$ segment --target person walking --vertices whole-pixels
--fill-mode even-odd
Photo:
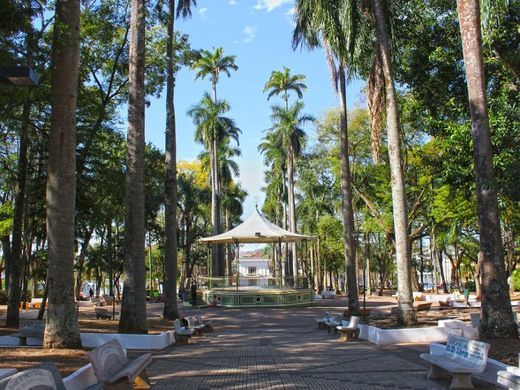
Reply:
[[[197,298],[197,286],[195,282],[196,281],[192,281],[191,288],[190,287],[191,293],[191,300],[192,306],[196,306]]]
[[[89,296],[91,301],[92,301],[94,294],[94,290],[93,292],[92,286],[89,290]]]

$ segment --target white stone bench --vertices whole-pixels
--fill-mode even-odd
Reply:
[[[174,321],[174,331],[175,329],[174,335],[176,343],[182,344],[186,344],[189,343],[189,339],[191,338],[195,331],[195,330],[188,327],[182,327],[180,321],[181,320],[177,319],[175,320]]]
[[[510,389],[516,390],[520,390],[520,366],[518,367],[509,367],[505,370],[498,371],[497,376],[497,382],[502,385]]]
[[[141,388],[150,388],[150,382],[144,369],[152,362],[151,353],[146,353],[132,360],[127,358],[120,343],[115,339],[112,340],[89,352],[88,357],[91,363],[99,383],[103,384],[103,389],[115,389],[124,388],[133,389],[135,384]]]
[[[43,340],[45,328],[45,320],[20,320],[19,328],[17,333],[13,335],[19,338],[19,346],[27,346],[27,338],[34,338]]]
[[[328,333],[330,333],[333,329],[336,333],[337,331],[337,326],[338,326],[342,324],[342,320],[343,318],[341,314],[337,314],[336,316],[328,318],[327,322],[326,320],[325,323],[326,328],[327,326]]]
[[[95,310],[96,318],[99,319],[106,319],[110,320],[112,319],[112,315],[113,313],[111,307],[110,310],[104,307],[95,307],[94,310]],[[114,315],[118,315],[119,314],[118,312],[114,312]]]
[[[212,326],[209,322],[205,322],[200,315],[196,317],[194,315],[189,322],[188,320],[188,328],[193,329],[195,335],[202,335],[203,332],[210,332],[214,331]]]
[[[67,390],[67,389],[59,372],[54,364],[49,362],[25,370],[8,377],[4,379],[0,380],[0,389],[19,390],[31,390],[46,389]],[[102,388],[102,384],[97,384],[90,386],[83,386],[81,390],[97,390]]]
[[[487,357],[490,346],[489,344],[459,336],[449,334],[445,350],[439,354],[421,354],[420,357],[431,364],[430,370],[428,374],[428,379],[446,379],[451,373],[452,379],[450,389],[472,389],[471,374],[482,373],[486,367]]]
[[[357,339],[359,336],[359,332],[358,325],[360,318],[356,316],[351,316],[350,321],[342,320],[341,325],[336,327],[340,334],[340,340],[344,341],[348,341],[350,339]]]
[[[335,291],[323,290],[321,293],[322,298],[325,299],[330,298],[328,299],[332,299],[336,296]]]
[[[317,323],[319,329],[323,329],[327,328],[327,325],[324,324],[328,321],[329,321],[329,319],[333,318],[339,315],[339,313],[335,313],[325,312],[323,316],[324,317],[315,318],[315,322]]]

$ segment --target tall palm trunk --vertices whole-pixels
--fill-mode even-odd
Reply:
[[[294,151],[292,147],[289,147],[287,159],[287,175],[288,197],[288,207],[289,231],[296,233],[296,222],[295,207],[294,184],[294,166],[295,162]],[[289,243],[290,251],[290,268],[292,265],[293,280],[294,286],[297,286],[298,280],[298,268],[296,248],[296,243]]]
[[[220,193],[219,188],[217,152],[218,145],[217,143],[216,134],[213,135],[212,146],[210,152],[211,180],[212,199],[211,206],[211,214],[213,229],[213,234],[216,235],[221,233],[220,202]],[[220,245],[216,244],[212,244],[212,264],[211,275],[214,277],[223,276],[222,268],[222,258]]]
[[[177,302],[177,220],[176,216],[177,198],[176,148],[176,130],[174,100],[174,72],[173,68],[174,54],[173,44],[174,40],[175,0],[169,0],[168,24],[167,29],[168,38],[167,41],[167,84],[166,107],[167,112],[166,129],[166,170],[165,193],[165,303],[163,313],[164,318],[171,320],[176,320],[179,316]]]
[[[347,112],[345,71],[342,65],[339,70],[339,79],[340,83],[339,87],[340,103],[340,154],[340,165],[342,204],[344,251],[346,274],[346,282],[348,290],[348,305],[350,313],[355,313],[359,311],[359,305],[357,285],[356,257],[354,241],[353,235],[354,231],[354,214],[352,204],[352,199],[351,176],[349,162],[348,131]]]
[[[46,196],[47,208],[48,262],[48,311],[43,344],[44,348],[81,348],[81,342],[74,299],[73,267],[74,263],[74,221],[76,188],[75,177],[76,123],[76,109],[78,82],[79,58],[80,0],[57,0],[56,5],[55,25],[60,27],[54,29],[52,54],[51,127],[49,137],[49,150],[48,173]]]
[[[221,202],[220,179],[218,161],[218,140],[217,129],[213,129],[212,149],[210,152],[210,163],[212,172],[211,174],[212,196],[211,213],[213,228],[213,234],[216,235],[222,233],[221,214]],[[217,244],[212,244],[212,277],[224,276],[224,264],[223,249],[221,245]],[[217,93],[216,82],[212,81],[213,93],[213,102],[217,104]]]
[[[411,279],[411,261],[409,241],[407,209],[405,183],[403,170],[400,137],[400,129],[396,93],[391,68],[390,46],[386,31],[384,11],[380,0],[373,0],[373,6],[376,23],[378,39],[380,43],[385,85],[389,159],[390,163],[393,212],[395,237],[397,266],[399,306],[399,322],[406,325],[416,323],[416,313],[413,307],[413,301]]]
[[[131,0],[129,63],[129,87],[127,153],[127,164],[125,198],[125,237],[124,246],[125,250],[123,263],[124,279],[123,295],[119,325],[119,333],[147,333],[146,305],[145,272],[144,187],[144,154],[145,148],[144,95],[145,39],[145,9],[144,0]]]
[[[480,250],[483,254],[482,269],[482,303],[481,320],[479,330],[480,336],[484,338],[511,337],[517,338],[518,335],[513,317],[504,264],[498,207],[495,185],[495,177],[492,161],[493,155],[486,97],[484,70],[482,56],[480,22],[480,12],[478,0],[458,0],[457,3],[468,89],[472,127],[471,131],[474,144],[474,156],[477,197],[477,211],[479,222]]]

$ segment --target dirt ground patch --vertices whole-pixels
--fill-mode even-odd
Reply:
[[[37,347],[25,347],[23,348],[0,348],[0,367],[6,367],[15,368],[20,371],[41,363],[48,361],[54,362],[58,368],[63,377],[67,376],[84,365],[89,363],[87,356],[87,349],[71,350],[73,349],[57,349],[43,350]],[[97,333],[116,333],[118,326],[118,320],[98,320],[94,318],[79,319],[80,332]],[[149,318],[149,334],[159,333],[173,329],[173,325],[171,321],[163,320],[159,318]],[[12,328],[0,327],[0,335],[7,335],[16,333],[17,329]]]

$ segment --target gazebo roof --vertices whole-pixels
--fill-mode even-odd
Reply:
[[[258,243],[287,242],[299,242],[305,240],[316,240],[315,236],[302,235],[285,230],[269,221],[256,209],[252,215],[241,224],[227,232],[217,235],[200,239],[201,242],[214,243]]]

